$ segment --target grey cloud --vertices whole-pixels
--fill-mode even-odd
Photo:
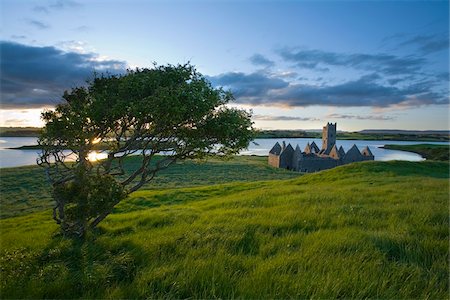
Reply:
[[[405,46],[412,45],[417,46],[420,51],[425,54],[429,54],[440,51],[445,50],[449,48],[449,38],[448,33],[440,35],[418,35],[405,40],[399,44],[401,46]]]
[[[92,53],[83,54],[72,52],[65,52],[54,47],[37,47],[4,41],[0,41],[1,59],[0,65],[2,74],[1,81],[1,96],[3,108],[26,108],[52,106],[58,102],[64,90],[85,84],[85,80],[92,76],[94,71],[116,74],[125,72],[126,67],[126,63],[122,61],[112,60],[96,61],[97,55]]]
[[[232,91],[236,98],[257,97],[263,96],[270,90],[276,90],[286,88],[289,84],[289,83],[279,78],[270,77],[261,73],[246,74],[238,72],[231,72],[207,78],[216,86],[221,86]]]
[[[366,120],[370,120],[389,121],[394,120],[397,118],[392,116],[372,115],[365,115],[367,116],[355,115],[339,114],[333,113],[335,114],[329,114],[326,116],[327,118],[338,119],[347,119]]]
[[[431,104],[448,104],[448,97],[431,91],[429,87],[426,83],[420,83],[403,88],[391,86],[385,86],[374,82],[366,77],[362,77],[354,81],[349,81],[341,84],[330,86],[292,85],[283,90],[272,98],[281,104],[291,106],[303,106],[318,105],[341,106],[345,107],[354,106],[385,107],[397,105],[404,106],[417,106]]]
[[[237,73],[228,73],[210,78],[213,84],[229,88],[234,94],[238,103],[257,105],[268,105],[298,107],[303,107],[316,105],[323,106],[350,107],[365,107],[416,106],[435,104],[449,104],[448,94],[434,92],[432,88],[435,82],[428,80],[408,85],[404,87],[388,86],[378,83],[380,75],[376,73],[368,74],[356,80],[345,82],[341,84],[331,85],[290,84],[285,81],[258,73],[249,74]]]
[[[49,11],[47,7],[43,6],[38,5],[40,6],[35,6],[33,9],[33,11],[37,12],[48,13],[49,13]]]
[[[249,58],[250,62],[255,65],[258,66],[270,67],[274,65],[274,62],[272,61],[260,54],[255,54]]]
[[[48,5],[39,5],[34,7],[33,9],[35,12],[39,12],[48,13],[52,10],[60,10],[69,8],[73,8],[81,6],[82,5],[78,2],[71,0],[57,0],[52,2]]]
[[[350,54],[324,51],[320,50],[294,50],[285,48],[278,51],[279,54],[285,61],[293,63],[298,67],[308,69],[315,69],[321,71],[328,70],[327,66],[333,66],[350,67],[356,69],[382,73],[388,75],[398,75],[409,74],[418,72],[422,68],[426,61],[424,58],[415,57],[411,56],[401,57],[389,54],[364,54],[360,53]]]
[[[298,73],[293,71],[283,71],[285,72],[280,72],[275,74],[275,76],[279,77],[280,78],[294,78],[298,76]]]
[[[81,4],[79,2],[71,0],[57,0],[48,6],[51,8],[56,9],[61,9],[77,7],[81,6]]]
[[[280,116],[260,115],[254,115],[253,114],[252,119],[256,120],[269,121],[317,121],[321,119],[305,117],[285,116]]]
[[[448,82],[450,79],[450,73],[448,72],[444,72],[437,74],[436,77],[438,80],[441,80],[448,83]]]
[[[50,25],[47,24],[37,20],[29,20],[28,23],[33,26],[39,29],[46,29],[50,28]]]
[[[11,35],[11,37],[10,35],[11,39],[26,39],[26,36],[24,35]]]

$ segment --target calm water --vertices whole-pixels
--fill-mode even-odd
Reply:
[[[29,165],[35,165],[39,150],[11,150],[6,148],[19,147],[25,145],[37,145],[36,138],[30,137],[0,137],[0,167],[13,167]],[[338,147],[342,145],[346,152],[355,143],[361,151],[364,146],[369,146],[376,160],[398,160],[419,161],[424,159],[417,154],[401,151],[380,149],[379,147],[388,144],[401,144],[405,145],[425,143],[423,142],[387,141],[367,141],[355,140],[351,141],[339,140],[337,142]],[[248,149],[240,153],[244,155],[256,155],[265,156],[276,142],[286,141],[286,143],[291,143],[294,148],[298,144],[303,151],[307,143],[314,141],[320,148],[322,143],[321,139],[297,138],[292,139],[257,139],[249,145]],[[425,142],[435,144],[448,144],[444,142]],[[97,154],[93,153],[89,156],[93,159],[97,158]]]

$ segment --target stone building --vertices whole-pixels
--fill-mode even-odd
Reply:
[[[278,141],[269,152],[268,162],[272,167],[283,168],[300,172],[316,172],[321,170],[328,169],[341,165],[359,161],[374,160],[374,157],[368,146],[361,151],[354,144],[346,153],[342,147],[338,148],[336,144],[336,132],[337,124],[328,123],[323,127],[322,138],[322,149],[319,149],[315,142],[307,143],[303,153],[297,144],[295,150],[289,143],[286,147],[284,140],[281,146]]]

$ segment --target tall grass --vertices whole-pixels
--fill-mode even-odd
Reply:
[[[300,174],[267,166],[267,157],[245,156],[237,156],[227,160],[210,159],[206,161],[189,160],[178,162],[167,169],[162,171],[148,184],[144,185],[141,189],[167,189],[194,186],[199,186],[239,181],[244,182],[261,180],[297,178]],[[1,201],[0,218],[22,215],[52,207],[51,190],[50,186],[46,179],[44,170],[36,165],[16,168],[0,168],[0,189]],[[135,169],[140,165],[139,157],[129,157],[125,163],[126,170]]]
[[[126,201],[93,233],[83,241],[72,241],[60,238],[47,210],[1,220],[1,298],[283,298],[448,298],[449,254],[448,163],[430,162],[413,163],[403,162],[364,162],[287,180],[225,183],[217,185],[136,192]]]

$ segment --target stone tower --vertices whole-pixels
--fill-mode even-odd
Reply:
[[[325,150],[331,150],[331,148],[336,142],[336,131],[337,123],[333,124],[331,123],[327,123],[327,125],[323,127],[322,140],[322,149]]]

